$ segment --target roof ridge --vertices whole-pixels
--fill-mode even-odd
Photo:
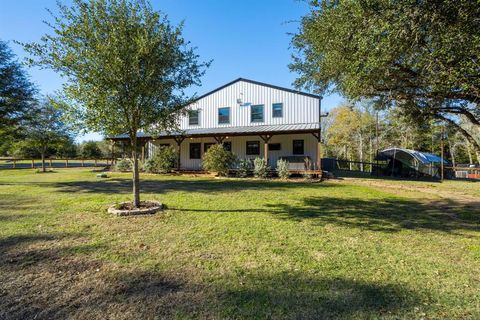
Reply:
[[[240,81],[242,81],[254,84],[268,87],[274,89],[285,91],[292,93],[306,96],[314,98],[320,99],[324,98],[322,96],[293,89],[274,85],[267,83],[249,79],[240,77],[223,85],[202,95],[195,99],[195,101],[197,101],[203,98],[221,90]]]

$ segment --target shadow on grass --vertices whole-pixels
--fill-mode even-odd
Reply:
[[[180,317],[203,318],[235,318],[240,319],[263,318],[293,318],[316,319],[320,318],[379,317],[386,314],[404,315],[421,303],[421,297],[415,292],[397,285],[373,283],[340,278],[307,277],[299,273],[292,274],[280,273],[250,275],[239,278],[232,275],[226,275],[212,283],[194,283],[192,275],[182,273],[177,270],[160,272],[125,266],[121,266],[92,258],[91,253],[105,249],[93,247],[89,254],[73,254],[78,251],[75,245],[67,244],[78,239],[78,235],[59,234],[55,235],[22,235],[1,240],[0,251],[4,258],[0,265],[0,319],[63,319],[67,318],[90,319],[176,318]]]
[[[404,229],[425,229],[449,232],[464,231],[480,231],[480,216],[479,212],[480,202],[461,203],[451,200],[445,200],[427,203],[403,199],[370,199],[331,197],[310,197],[302,200],[302,204],[295,206],[287,204],[268,204],[267,207],[271,209],[273,213],[284,219],[289,219],[297,221],[306,220],[313,220],[322,225],[330,223],[347,227],[354,227],[372,231],[395,232]]]
[[[229,318],[255,319],[321,319],[380,318],[387,315],[398,314],[404,315],[412,311],[415,306],[421,303],[422,297],[413,291],[397,285],[375,283],[342,278],[307,277],[302,274],[281,274],[277,274],[254,276],[246,281],[250,282],[239,288],[232,289],[226,288],[226,294],[222,302]]]
[[[140,183],[140,189],[142,193],[155,193],[159,194],[163,193],[179,191],[192,192],[228,192],[244,190],[279,190],[296,188],[300,187],[323,188],[332,187],[339,188],[343,185],[321,184],[314,184],[306,182],[297,182],[293,183],[275,180],[255,180],[247,179],[243,180],[223,179],[168,179],[164,180],[148,179],[142,179]],[[25,184],[56,188],[57,192],[76,193],[80,192],[85,193],[120,194],[127,194],[131,193],[132,183],[130,179],[114,178],[110,178],[103,180],[85,180],[60,182],[42,182],[20,183],[0,183],[7,185],[20,185]]]

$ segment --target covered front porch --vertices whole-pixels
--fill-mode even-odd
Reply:
[[[145,159],[152,156],[161,146],[174,146],[177,151],[177,170],[201,170],[203,155],[212,144],[221,144],[228,150],[234,153],[238,159],[254,159],[258,157],[266,159],[269,166],[275,169],[277,160],[285,159],[289,162],[291,171],[318,171],[320,158],[320,136],[318,122],[310,124],[280,125],[261,125],[245,127],[224,127],[208,129],[191,129],[180,132],[166,133],[161,133],[157,135],[150,135],[141,133],[137,136],[142,146],[140,158]],[[111,139],[116,144],[129,141],[127,136],[118,136]]]

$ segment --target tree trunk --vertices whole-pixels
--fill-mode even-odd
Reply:
[[[140,205],[140,182],[139,175],[138,160],[137,147],[137,143],[136,139],[132,139],[132,145],[133,171],[133,203],[134,207],[138,208]]]
[[[468,156],[469,160],[469,164],[472,165],[473,163],[473,159],[470,147],[470,144],[467,140],[465,143],[466,149]]]
[[[450,154],[452,160],[452,164],[454,168],[456,166],[455,151],[453,146],[449,138],[448,142]]]
[[[364,172],[363,171],[363,137],[360,133],[359,138],[359,148],[358,148],[360,159],[360,171]]]
[[[45,159],[45,151],[42,151],[41,155],[42,167],[42,172],[46,172]]]

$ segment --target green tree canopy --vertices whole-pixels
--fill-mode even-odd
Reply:
[[[32,149],[37,151],[40,155],[42,160],[42,170],[45,171],[45,157],[48,151],[71,140],[72,129],[63,120],[62,111],[54,107],[48,99],[44,99],[32,108],[31,119],[26,127],[24,143]]]
[[[460,115],[476,126],[480,126],[480,18],[480,6],[477,1],[465,0],[434,1],[430,0],[415,1],[405,0],[398,1],[386,0],[348,0],[342,1],[316,0],[311,2],[312,12],[302,19],[300,31],[293,37],[293,46],[299,50],[289,68],[301,74],[294,84],[313,91],[322,92],[337,91],[350,99],[373,98],[379,107],[398,106],[419,121],[437,118],[457,127],[479,151],[480,143],[465,127],[460,127],[456,116]]]
[[[83,143],[82,143],[80,147],[81,151],[80,150],[80,155],[82,158],[89,159],[97,159],[102,157],[103,155],[102,151],[96,141],[87,141]]]
[[[0,40],[0,138],[0,153],[5,155],[16,139],[20,138],[22,131],[22,124],[28,117],[31,106],[35,100],[34,98],[36,90],[30,81],[25,71],[15,59],[15,57],[9,48],[6,42]]]
[[[34,64],[49,67],[63,75],[68,80],[64,87],[64,103],[72,121],[79,123],[86,129],[110,135],[128,133],[131,143],[134,162],[133,175],[133,184],[134,206],[140,205],[137,142],[136,134],[140,130],[154,132],[158,130],[171,130],[177,126],[178,114],[193,100],[183,91],[188,87],[200,84],[200,79],[209,63],[201,63],[198,56],[182,36],[182,25],[172,26],[165,15],[153,10],[147,2],[140,0],[74,0],[72,6],[59,5],[59,13],[51,24],[53,33],[44,35],[39,43],[24,44],[25,49],[35,57],[30,62]]]

